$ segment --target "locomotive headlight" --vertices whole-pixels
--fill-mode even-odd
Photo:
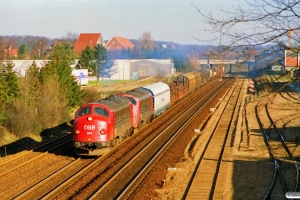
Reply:
[[[92,117],[88,117],[87,119],[88,121],[92,121]]]
[[[74,145],[74,147],[78,148],[82,145],[78,142],[75,142]]]
[[[78,130],[77,128],[75,131],[76,134],[79,134],[80,132],[79,128]]]
[[[102,135],[106,134],[105,131],[106,130],[101,130],[100,133]]]

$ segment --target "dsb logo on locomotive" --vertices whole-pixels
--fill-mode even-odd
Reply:
[[[94,125],[84,125],[84,130],[96,130],[96,126]]]

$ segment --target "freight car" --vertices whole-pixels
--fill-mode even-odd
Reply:
[[[210,79],[210,74],[209,70],[202,70],[200,71],[201,75],[202,83],[203,84],[207,83]]]
[[[183,98],[189,94],[189,80],[186,76],[182,75],[179,75],[173,79],[169,85],[171,92],[171,103],[173,104],[179,101]]]
[[[73,137],[75,155],[102,155],[131,135],[139,128],[152,121],[152,119],[160,115],[172,105],[188,95],[199,87],[207,82],[220,76],[220,72],[219,68],[215,69],[210,68],[210,69],[183,74],[176,77],[169,85],[165,83],[160,82],[142,87],[114,96],[91,103],[86,104],[80,107],[75,114]]]
[[[220,77],[221,71],[220,73],[221,68],[220,67],[216,67],[214,68],[210,68],[211,72],[211,76],[210,74],[212,80],[213,79]]]
[[[169,84],[169,85],[171,89],[171,102],[172,104],[177,102],[191,93],[202,85],[206,83],[212,79],[211,77],[214,73],[213,74],[213,69],[205,69],[207,70],[196,71],[179,75],[172,80]]]
[[[188,83],[189,93],[192,93],[197,87],[197,81],[195,75],[192,73],[187,73],[182,75],[184,76],[188,79]]]
[[[201,73],[197,71],[192,72],[190,73],[193,74],[195,77],[196,84],[196,88],[198,88],[203,84],[202,81]]]
[[[149,92],[152,96],[153,97],[154,117],[156,117],[163,113],[163,112],[169,108],[170,104],[170,89],[168,85],[165,83],[159,82],[154,84],[138,88],[140,89],[138,90],[145,90]]]

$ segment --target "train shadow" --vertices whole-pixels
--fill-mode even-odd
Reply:
[[[236,158],[233,162],[232,175],[232,179],[231,179],[233,191],[227,192],[233,194],[232,199],[263,199],[267,193],[270,186],[272,182],[275,168],[274,161],[268,150],[263,136],[260,129],[253,129],[251,135],[247,138],[243,138],[247,140],[248,147],[244,146],[240,151],[236,153]],[[297,125],[293,127],[289,127],[284,129],[284,137],[286,142],[288,142],[290,151],[296,161],[299,162],[300,160],[299,154],[300,150],[299,148],[300,142],[299,140],[300,136],[299,128]],[[279,164],[280,168],[286,167],[293,168],[293,162],[291,158],[282,158],[278,156],[278,152],[285,152],[284,148],[280,144],[277,149],[274,145],[272,149],[275,151],[273,155],[277,158],[281,158]],[[282,139],[275,133],[270,133],[269,137],[273,141],[277,141],[279,145]],[[284,193],[282,193],[280,199],[285,199]],[[296,184],[296,177],[291,177],[295,179]],[[296,169],[294,169],[295,173],[296,175]]]
[[[32,150],[34,151],[41,152],[45,152],[48,150],[34,150],[38,147],[46,143],[56,139],[65,135],[71,135],[72,130],[73,120],[71,120],[71,121],[63,123],[54,127],[46,129],[40,134],[41,137],[41,141],[37,141],[30,137],[25,137],[11,143],[1,146],[0,147],[0,157],[3,157],[19,153],[19,152]]]
[[[266,159],[262,158],[261,160],[235,160],[233,164],[233,173],[232,177],[233,193],[232,199],[263,199],[267,192],[270,185],[271,185],[274,172],[273,167],[274,169],[274,165],[271,159]]]

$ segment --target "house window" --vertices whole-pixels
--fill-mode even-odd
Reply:
[[[115,41],[112,41],[113,46],[115,43]]]

